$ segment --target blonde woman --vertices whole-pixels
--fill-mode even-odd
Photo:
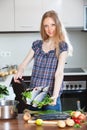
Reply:
[[[40,33],[41,33],[42,40],[37,40],[33,42],[32,47],[28,54],[24,60],[20,65],[17,73],[14,77],[14,80],[16,83],[18,78],[22,78],[23,73],[26,67],[34,57],[34,63],[32,72],[31,79],[30,87],[36,88],[45,87],[49,86],[49,92],[51,93],[51,97],[53,100],[53,102],[49,105],[44,107],[43,109],[46,110],[50,110],[48,109],[54,110],[61,111],[61,104],[60,97],[62,93],[63,89],[63,85],[64,69],[65,64],[67,56],[70,55],[72,55],[72,48],[71,44],[70,44],[67,36],[66,31],[61,22],[56,12],[52,10],[47,12],[42,16]]]

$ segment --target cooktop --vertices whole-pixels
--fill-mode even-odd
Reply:
[[[64,71],[66,73],[83,73],[85,71],[81,68],[65,68]]]

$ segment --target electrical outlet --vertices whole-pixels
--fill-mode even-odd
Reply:
[[[5,55],[10,57],[11,55],[11,51],[7,51],[6,50]]]
[[[1,51],[0,54],[1,57],[7,57],[11,56],[11,51]]]
[[[1,51],[0,54],[1,57],[4,57],[4,51]]]

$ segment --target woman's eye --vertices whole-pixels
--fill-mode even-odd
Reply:
[[[50,24],[52,25],[44,25],[44,28],[55,27],[57,25],[54,24]]]
[[[53,26],[55,26],[55,24],[50,25]]]
[[[48,25],[44,25],[45,28],[49,26]]]

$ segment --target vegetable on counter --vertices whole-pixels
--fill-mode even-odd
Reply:
[[[76,124],[75,123],[74,128],[81,128],[81,125],[80,124]]]
[[[75,123],[74,127],[77,128],[81,128],[81,124],[85,122],[86,120],[86,115],[80,111],[72,111],[71,113],[71,117]]]
[[[72,116],[68,118],[65,120],[59,120],[47,121],[46,119],[46,121],[42,119],[39,118],[35,120],[33,120],[32,115],[35,114],[35,111],[33,112],[27,109],[26,110],[25,108],[23,117],[24,121],[25,121],[29,124],[35,124],[40,126],[45,125],[55,125],[60,128],[71,127],[77,128],[81,128],[82,126],[82,124],[86,124],[87,122],[86,121],[86,115],[82,113],[78,114],[77,113],[79,113],[79,111],[72,111],[75,115],[76,113],[75,117],[73,117],[75,116],[71,114],[73,113],[70,113]],[[52,111],[49,110],[48,110],[46,111],[45,112],[46,113],[52,113],[52,112],[53,111],[54,114],[55,113],[57,112],[52,110]],[[84,117],[85,117],[84,120],[85,118],[84,122],[82,118],[81,121],[78,117],[82,116],[81,115]],[[39,114],[42,112],[39,113],[39,111],[36,111],[37,114]],[[41,113],[44,114],[44,112],[44,111]],[[77,115],[79,116],[76,116]]]
[[[0,68],[0,77],[5,77],[12,74],[16,74],[17,72],[17,65],[12,65],[10,66],[8,65],[2,68]]]
[[[65,128],[66,126],[66,122],[63,120],[58,120],[57,122],[57,126],[61,128]]]
[[[77,123],[79,124],[83,122],[85,122],[86,118],[86,115],[83,113],[79,111],[73,111],[71,114],[71,118]]]
[[[23,115],[24,122],[25,121],[27,121],[31,119],[31,114],[29,112],[25,112]]]
[[[66,121],[65,121],[67,126],[74,126],[75,124],[74,120],[69,118],[67,118]]]
[[[4,85],[0,85],[0,98],[5,98],[3,97],[9,95],[9,92],[6,86]]]

